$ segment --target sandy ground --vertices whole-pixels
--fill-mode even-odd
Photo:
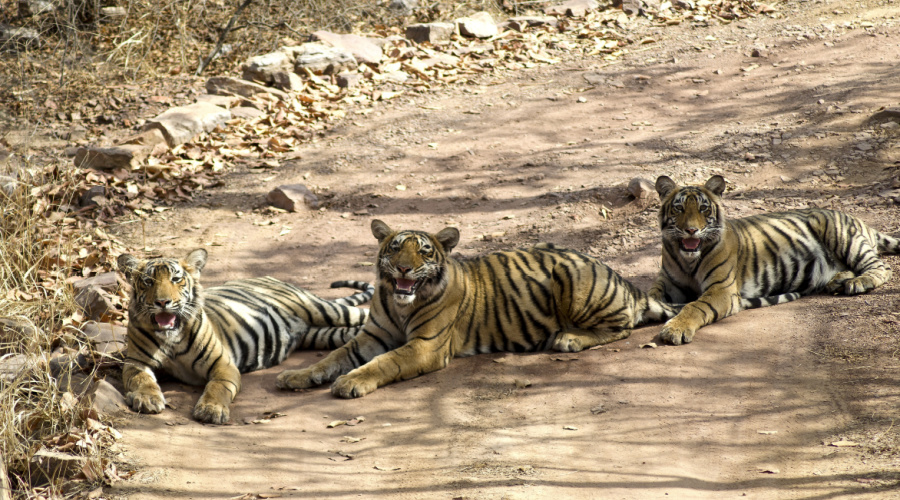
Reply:
[[[236,170],[216,189],[145,224],[122,225],[119,237],[175,256],[201,246],[211,251],[204,284],[267,274],[296,283],[330,298],[345,293],[326,288],[335,279],[372,279],[375,241],[368,229],[372,217],[393,226],[437,231],[452,223],[462,231],[458,254],[470,255],[546,241],[589,252],[646,289],[652,282],[660,261],[655,201],[635,201],[624,190],[630,178],[668,175],[681,182],[701,182],[714,173],[725,175],[733,189],[726,197],[731,217],[810,205],[844,209],[889,234],[900,235],[900,206],[878,194],[892,189],[900,167],[900,134],[867,121],[883,106],[900,106],[900,10],[895,3],[787,2],[787,20],[749,19],[726,25],[652,27],[638,22],[634,34],[659,40],[615,65],[592,59],[488,76],[476,84],[405,97],[352,116],[296,159],[270,171]],[[656,337],[659,325],[637,329],[630,339],[583,353],[492,354],[456,360],[444,370],[380,389],[359,400],[339,400],[326,387],[294,393],[275,390],[274,379],[282,369],[308,366],[324,354],[297,352],[282,366],[244,376],[244,388],[232,408],[232,426],[204,426],[189,419],[200,389],[173,382],[163,387],[172,407],[157,416],[125,415],[123,451],[139,473],[110,492],[133,499],[234,497],[499,499],[504,498],[900,498],[900,439],[897,428],[900,277],[862,297],[808,297],[787,305],[745,312],[701,330],[689,346],[639,348]],[[328,206],[322,211],[282,215],[264,210],[265,193],[286,182],[313,186]],[[328,422],[366,417],[356,425],[327,428]],[[750,57],[752,47],[765,48],[764,57]],[[887,260],[898,270],[900,257]]]

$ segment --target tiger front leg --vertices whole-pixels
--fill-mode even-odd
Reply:
[[[696,331],[702,327],[731,315],[739,311],[741,302],[740,297],[735,291],[718,288],[711,288],[702,294],[696,301],[688,303],[676,316],[665,323],[659,335],[660,341],[674,345],[688,344],[692,341]]]
[[[204,391],[194,408],[192,414],[193,418],[201,422],[215,424],[223,424],[229,421],[230,415],[230,405],[241,389],[241,376],[239,370],[233,364],[222,364],[217,366],[210,372],[210,379],[206,386]]]
[[[429,342],[416,338],[397,349],[378,356],[368,363],[337,378],[331,388],[333,395],[344,398],[358,398],[372,392],[379,387],[401,380],[405,380],[446,367],[452,355],[448,352],[435,351]]]
[[[299,370],[283,370],[276,379],[276,387],[285,390],[293,390],[311,388],[335,380],[338,376],[348,372],[386,351],[385,347],[392,347],[393,338],[387,335],[379,335],[365,330],[346,344],[333,351],[323,359],[309,367]]]
[[[560,352],[578,352],[595,346],[604,345],[619,340],[627,338],[631,335],[632,331],[630,328],[613,328],[600,331],[569,331],[559,334],[552,345],[553,349]]]
[[[126,362],[123,371],[123,381],[126,392],[125,399],[127,405],[134,411],[141,413],[157,414],[163,411],[166,401],[158,384],[151,368],[143,364],[132,362]]]

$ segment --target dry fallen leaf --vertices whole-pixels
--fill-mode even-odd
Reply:
[[[776,430],[758,430],[757,432],[758,434],[767,435],[772,435],[777,434],[778,431]]]
[[[590,410],[592,414],[600,414],[604,413],[608,411],[602,404],[600,404],[591,408]]]
[[[516,379],[515,378],[514,383],[516,387],[521,389],[522,388],[528,387],[532,385],[531,381],[527,379]]]
[[[344,425],[348,422],[345,420],[335,420],[327,424],[326,428],[332,428],[337,427],[339,426]]]
[[[830,443],[829,446],[840,447],[855,447],[859,446],[859,443],[852,441],[841,439],[841,440]]]
[[[640,344],[639,348],[656,348],[657,346],[657,344],[653,342],[648,342],[650,343]]]
[[[374,469],[381,471],[395,471],[400,470],[400,467],[393,467],[374,465]]]
[[[567,425],[562,428],[565,430],[577,431],[578,429],[578,427],[570,425]]]

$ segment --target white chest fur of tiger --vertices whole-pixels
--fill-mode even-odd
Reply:
[[[748,308],[784,303],[817,292],[851,295],[864,293],[882,285],[892,277],[890,267],[879,257],[879,253],[900,253],[900,240],[880,233],[857,218],[841,212],[815,208],[757,215],[731,220],[726,219],[721,197],[726,187],[725,179],[716,174],[701,186],[679,186],[668,176],[657,178],[656,188],[661,198],[659,221],[662,233],[662,264],[658,279],[648,294],[658,299],[686,304],[677,316],[668,321],[661,330],[660,340],[677,345],[690,342],[699,328]]]
[[[543,244],[527,249],[500,252],[460,261],[448,255],[459,241],[459,231],[449,227],[435,234],[413,230],[394,231],[381,221],[375,219],[370,226],[379,244],[376,289],[370,318],[360,335],[307,369],[282,371],[276,383],[282,389],[306,388],[333,381],[332,394],[346,398],[363,396],[381,386],[444,368],[453,357],[500,351],[532,351],[550,349],[574,352],[628,337],[633,327],[647,321],[671,318],[678,310],[652,299],[597,260],[577,252]]]
[[[352,287],[362,292],[331,301],[322,299],[305,290],[270,277],[237,280],[203,290],[199,283],[200,273],[207,261],[207,251],[197,248],[183,259],[157,258],[144,261],[125,253],[118,258],[118,267],[127,277],[132,289],[128,312],[127,354],[123,370],[126,401],[133,410],[145,413],[159,413],[164,409],[165,401],[153,371],[162,370],[187,383],[206,386],[193,411],[193,417],[202,422],[220,424],[229,421],[229,406],[240,390],[242,373],[270,367],[281,362],[296,348],[333,349],[344,344],[358,333],[368,317],[370,310],[354,307],[370,300],[375,288],[365,282],[349,281],[334,282],[331,287]]]

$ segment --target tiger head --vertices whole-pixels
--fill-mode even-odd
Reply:
[[[661,207],[659,211],[659,220],[664,245],[673,251],[677,249],[679,255],[688,260],[698,259],[704,249],[711,248],[721,239],[725,224],[725,218],[720,197],[727,186],[723,176],[713,175],[701,186],[679,186],[668,176],[660,176],[656,182],[656,187],[661,199]]]
[[[454,228],[446,228],[435,234],[413,230],[394,231],[383,222],[376,219],[371,224],[372,233],[380,243],[377,265],[377,276],[379,287],[391,294],[398,305],[405,306],[412,304],[416,299],[428,300],[441,292],[447,285],[447,257],[459,241],[459,231]]]
[[[198,249],[189,253],[184,259],[158,258],[142,261],[129,254],[121,254],[117,261],[120,270],[124,273],[132,288],[129,310],[129,321],[139,328],[162,338],[173,340],[177,338],[183,326],[198,317],[202,310],[201,287],[199,283],[200,272],[207,262],[207,252],[203,249]]]

